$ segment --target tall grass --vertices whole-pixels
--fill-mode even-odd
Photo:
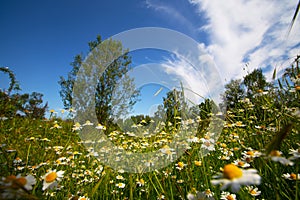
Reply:
[[[259,93],[252,99],[243,99],[236,103],[235,107],[228,110],[223,116],[226,120],[221,135],[215,143],[206,144],[209,139],[209,133],[205,132],[196,134],[197,139],[190,143],[191,147],[179,158],[162,169],[144,173],[128,173],[121,170],[116,171],[97,159],[92,148],[89,149],[83,144],[89,142],[81,140],[76,129],[84,125],[77,126],[70,120],[63,120],[55,116],[42,120],[23,117],[1,118],[0,123],[0,198],[7,199],[109,199],[185,199],[197,194],[204,192],[204,199],[213,198],[217,199],[224,198],[225,194],[219,185],[213,185],[210,181],[218,178],[214,177],[223,171],[226,164],[235,163],[241,170],[245,165],[247,169],[256,169],[258,174],[261,178],[260,184],[248,186],[242,186],[239,191],[234,194],[229,188],[225,190],[232,195],[226,199],[299,199],[300,193],[299,184],[300,158],[299,123],[299,106],[279,104],[274,99],[274,94],[272,90]],[[155,136],[136,139],[123,132],[108,134],[108,138],[117,146],[122,146],[125,150],[144,152],[142,143],[146,145],[148,152],[164,147],[173,137],[174,133],[170,132],[158,132]],[[46,175],[49,170],[64,171],[62,179],[56,179],[57,185],[51,189],[42,190]],[[36,180],[31,189],[24,188],[24,182],[18,181],[17,177],[25,177],[31,174]],[[286,91],[298,101],[300,92],[294,85]],[[212,145],[208,155],[201,156],[203,145]],[[192,123],[209,123],[196,117]],[[10,178],[13,174],[16,178]]]

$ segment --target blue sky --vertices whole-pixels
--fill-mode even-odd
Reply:
[[[37,1],[29,0],[25,1],[7,0],[0,2],[0,66],[6,66],[15,72],[17,79],[20,83],[23,92],[29,93],[36,91],[44,94],[44,101],[48,102],[49,108],[57,110],[63,107],[59,93],[60,86],[58,84],[59,76],[66,76],[71,69],[70,64],[77,53],[87,53],[88,48],[87,43],[95,39],[99,33],[104,40],[126,30],[144,27],[159,27],[171,29],[185,34],[198,42],[202,53],[205,52],[207,56],[199,56],[199,63],[206,62],[208,57],[217,67],[224,85],[230,79],[243,77],[246,73],[242,69],[247,61],[250,70],[259,67],[265,68],[266,77],[270,78],[274,67],[281,69],[288,59],[299,54],[300,35],[299,28],[299,16],[290,35],[286,37],[288,27],[298,0],[276,0],[272,1],[260,0],[247,1],[237,0],[220,1],[216,0],[192,0],[188,1],[178,0],[137,0],[123,1],[119,0],[101,1],[65,0],[61,1],[55,0]],[[204,91],[190,71],[186,59],[181,59],[180,55],[175,58],[157,52],[145,51],[134,55],[133,64],[144,64],[148,62],[155,62],[166,68],[174,67],[174,71],[168,75],[172,76],[179,72],[181,78],[187,80],[193,89],[197,87],[199,91]],[[153,97],[152,93],[160,89],[158,84],[150,91],[144,91],[142,99],[149,99]],[[8,79],[6,75],[0,74],[0,88],[8,88]],[[210,80],[214,77],[208,77],[208,85],[214,85],[219,84]],[[138,107],[148,109],[151,105]],[[203,70],[202,74],[207,75],[209,72]],[[165,90],[164,89],[161,94],[155,97],[160,98]],[[204,92],[204,96],[209,95]],[[152,101],[153,104],[158,101]]]

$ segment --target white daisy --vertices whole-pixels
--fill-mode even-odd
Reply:
[[[99,123],[95,128],[99,130],[106,130],[106,127]]]
[[[291,149],[289,150],[289,154],[292,154],[292,157],[289,159],[294,160],[300,158],[300,148],[296,149],[295,151],[295,149]]]
[[[27,194],[25,191],[25,190],[30,191],[28,190],[32,190],[32,185],[34,185],[36,184],[36,180],[32,175],[28,175],[24,177],[19,174],[18,176],[11,175],[4,178],[4,176],[0,182],[0,189],[1,187],[0,199],[19,199],[27,195]]]
[[[235,160],[233,164],[234,164],[239,167],[245,168],[250,167],[250,164],[246,162],[244,162],[240,160]]]
[[[202,143],[201,148],[204,149],[208,150],[209,151],[214,151],[215,149],[215,140],[211,138],[206,138],[208,139],[204,138],[201,138],[200,140]]]
[[[246,190],[248,190],[249,194],[252,196],[259,196],[261,193],[262,192],[257,190],[259,189],[255,187],[255,188],[252,186],[248,186],[247,185]]]
[[[283,174],[282,177],[289,180],[299,180],[300,178],[300,174],[290,173],[292,174],[287,173],[285,174]]]
[[[123,183],[118,183],[115,185],[119,188],[123,189],[125,186],[125,184]]]
[[[241,186],[244,185],[252,185],[252,184],[256,185],[260,184],[261,178],[257,173],[257,170],[253,169],[244,170],[237,167],[236,165],[232,164],[227,164],[226,166],[225,164],[223,171],[223,175],[219,176],[216,176],[221,179],[210,180],[212,184],[215,185],[221,184],[221,190],[225,190],[226,188],[231,187],[232,192],[238,192]]]
[[[81,126],[92,126],[94,124],[88,120]]]
[[[277,162],[278,162],[284,165],[288,165],[293,166],[294,164],[291,160],[286,158],[282,156],[282,152],[281,152],[277,150],[273,150],[269,155],[269,159],[270,157],[272,161]]]
[[[4,185],[7,186],[8,186],[14,189],[18,189],[25,188],[27,190],[32,190],[32,185],[34,185],[36,184],[36,180],[32,175],[28,175],[24,177],[23,177],[19,174],[16,176],[12,175],[7,177],[4,179],[3,180]]]
[[[179,162],[175,164],[176,168],[176,169],[181,170],[187,165],[182,162]]]
[[[90,200],[90,198],[83,196],[79,196],[78,200]]]
[[[236,195],[235,194],[231,194],[228,192],[226,192],[222,191],[221,196],[221,198],[219,199],[224,200],[236,200]]]
[[[56,172],[56,170],[52,170],[50,169],[43,177],[42,175],[43,182],[43,186],[42,190],[46,190],[48,188],[50,189],[56,187],[56,185],[57,187],[59,180],[60,182],[63,177],[64,171],[60,171]]]
[[[196,194],[188,193],[187,198],[189,200],[214,200],[214,196],[213,198],[214,193],[209,190],[211,189],[208,189],[202,192],[200,192],[196,191]]]

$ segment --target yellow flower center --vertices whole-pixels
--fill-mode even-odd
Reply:
[[[223,144],[222,142],[221,147],[226,148],[227,146],[224,142]]]
[[[208,195],[212,194],[210,190],[211,189],[207,189],[206,191],[205,189],[205,194]]]
[[[297,175],[293,173],[292,174],[291,172],[290,177],[292,180],[296,180],[297,179]]]
[[[145,181],[142,179],[141,178],[139,182],[143,185],[145,184]]]
[[[26,185],[27,181],[26,178],[22,177],[21,177],[19,178],[18,178],[13,181],[12,188],[17,189]]]
[[[201,161],[194,161],[195,165],[197,166],[201,166],[202,165]]]
[[[223,176],[228,179],[232,179],[241,177],[242,175],[242,170],[235,165],[233,164],[228,164],[227,166],[226,164],[223,170]]]
[[[237,127],[238,126],[242,126],[243,125],[242,122],[238,121],[239,122],[236,122]]]
[[[298,85],[296,86],[295,87],[296,90],[300,90],[300,85]]]
[[[270,156],[276,157],[280,157],[281,155],[281,153],[279,151],[275,150],[274,150],[270,152]]]
[[[246,154],[250,156],[254,156],[254,152],[252,151],[248,151]]]
[[[178,164],[178,167],[183,168],[184,167],[184,163],[182,162],[178,162],[177,166]]]
[[[56,172],[52,172],[50,173],[45,177],[45,181],[48,183],[53,182],[57,177],[57,173]]]
[[[239,161],[238,164],[238,166],[244,166],[245,163],[243,161]]]
[[[254,195],[258,193],[253,189],[250,191],[250,194]]]
[[[229,195],[225,197],[227,198],[225,199],[230,200],[234,200],[234,197],[231,195]]]

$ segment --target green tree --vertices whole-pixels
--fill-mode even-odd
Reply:
[[[170,122],[174,125],[175,124],[179,121],[181,117],[186,117],[185,113],[185,109],[187,109],[187,105],[185,101],[184,94],[182,91],[177,91],[175,88],[167,93],[167,97],[164,97],[163,100],[164,109],[166,116],[166,122]]]
[[[76,55],[73,62],[71,63],[72,69],[65,80],[61,75],[59,83],[61,86],[60,94],[62,98],[64,106],[67,109],[73,107],[83,115],[93,111],[85,110],[81,105],[93,105],[93,108],[96,113],[98,122],[107,125],[109,125],[113,117],[120,118],[128,114],[138,99],[139,91],[135,89],[134,80],[127,75],[127,73],[130,69],[131,58],[129,56],[127,50],[123,50],[122,43],[111,39],[103,41],[99,35],[96,40],[88,43],[89,47],[88,57],[83,61],[83,54]],[[84,94],[94,94],[95,99],[90,99],[88,95],[83,95],[77,94],[75,97],[76,92]],[[75,82],[79,87],[79,91],[74,91]]]
[[[267,82],[265,77],[262,72],[262,69],[255,69],[249,74],[244,77],[243,84],[246,88],[246,93],[247,97],[252,99],[253,95],[263,91],[267,89],[272,86],[269,82]]]
[[[242,82],[239,78],[238,80],[232,80],[224,86],[226,90],[225,90],[224,94],[221,95],[223,102],[222,107],[233,108],[236,104],[237,106],[238,101],[242,99],[245,96],[243,87],[242,86]]]
[[[10,79],[10,82],[9,87],[7,91],[3,90],[4,91],[0,90],[0,110],[1,116],[10,117],[14,117],[18,114],[23,114],[27,116],[27,117],[36,118],[43,118],[47,109],[47,102],[44,106],[43,103],[43,99],[42,101],[43,94],[35,92],[31,94],[26,93],[24,94],[17,93],[11,94],[12,92],[21,90],[17,80],[16,81],[15,75],[9,68],[5,67],[1,67],[0,70],[1,71],[8,74]]]
[[[48,105],[48,103],[47,102],[44,106],[43,103],[43,94],[36,92],[32,92],[29,96],[28,94],[20,95],[25,97],[24,99],[25,101],[22,106],[22,109],[26,116],[33,118],[39,119],[43,118],[47,109]]]

